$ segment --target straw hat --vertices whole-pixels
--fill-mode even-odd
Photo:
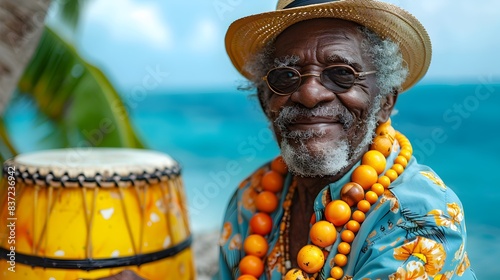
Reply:
[[[227,31],[225,40],[226,50],[233,64],[239,72],[247,78],[251,78],[251,74],[244,70],[244,65],[251,57],[265,46],[269,41],[273,40],[288,27],[298,22],[310,19],[321,18],[334,18],[352,21],[369,28],[383,38],[389,38],[399,44],[403,58],[409,69],[409,74],[402,86],[402,92],[408,89],[420,80],[426,74],[431,58],[431,44],[428,34],[420,22],[408,12],[394,5],[374,0],[279,0],[275,11],[253,15],[239,19],[232,23]]]

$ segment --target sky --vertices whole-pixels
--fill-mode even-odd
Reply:
[[[230,90],[242,84],[244,79],[233,67],[226,55],[224,47],[224,35],[230,23],[241,17],[275,9],[276,1],[264,0],[202,0],[180,1],[140,0],[92,0],[87,5],[82,16],[77,36],[77,48],[89,61],[102,69],[119,89],[131,91],[144,85],[146,79],[153,77],[156,81],[150,89],[155,92],[201,91]],[[420,83],[479,83],[500,81],[500,56],[496,53],[500,48],[500,1],[494,0],[471,1],[467,0],[393,0],[389,1],[407,10],[418,18],[428,30],[433,46],[433,57],[428,73]]]

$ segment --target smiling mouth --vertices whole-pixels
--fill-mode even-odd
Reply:
[[[339,121],[333,118],[329,117],[314,117],[310,118],[305,118],[297,119],[291,122],[286,126],[290,130],[301,130],[322,129],[331,126],[336,126],[338,125],[343,126],[343,124]]]

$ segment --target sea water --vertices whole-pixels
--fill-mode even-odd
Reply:
[[[148,148],[167,153],[182,165],[182,174],[187,195],[190,221],[193,232],[200,233],[219,229],[226,204],[239,183],[256,168],[278,155],[278,148],[265,118],[260,109],[256,98],[238,90],[226,92],[204,92],[192,93],[184,92],[164,94],[160,92],[147,94],[139,100],[125,94],[124,99],[130,109],[130,115],[135,129]],[[500,85],[474,84],[470,85],[427,85],[417,86],[399,96],[392,120],[393,126],[407,136],[412,143],[415,156],[419,162],[432,167],[448,186],[456,192],[463,204],[468,233],[468,251],[470,259],[479,279],[496,279],[500,273],[500,266],[496,264],[500,256],[500,112]],[[9,129],[20,151],[25,152],[36,149],[38,138],[22,136],[28,131],[32,131],[36,115],[29,105],[13,104],[9,109],[7,120]]]

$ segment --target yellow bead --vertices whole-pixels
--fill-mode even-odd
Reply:
[[[369,202],[366,200],[360,200],[362,201],[358,202],[357,206],[359,210],[365,213],[369,211],[371,206],[370,202]]]
[[[341,226],[348,222],[351,216],[351,209],[350,207],[345,201],[341,200],[335,200],[330,202],[326,205],[324,213],[325,215],[326,220],[327,220],[332,223],[336,226]]]
[[[381,196],[384,192],[385,189],[383,185],[379,183],[376,183],[372,185],[371,190],[371,191],[375,192],[378,196]]]
[[[309,277],[301,270],[297,268],[293,268],[287,272],[285,276],[285,280],[309,280]]]
[[[341,242],[341,244],[340,242],[337,248],[338,252],[345,255],[349,254],[350,252],[351,247],[349,243],[345,242]]]
[[[361,224],[365,219],[365,216],[364,212],[363,212],[359,210],[355,210],[352,215],[352,219],[356,221]]]
[[[378,199],[378,195],[374,192],[372,191],[368,191],[365,195],[365,199],[372,205],[376,203]]]
[[[411,157],[411,153],[412,154],[410,151],[406,149],[402,149],[399,154],[399,155],[404,157],[404,159],[405,157],[407,161],[410,161]]]
[[[341,236],[342,241],[349,243],[350,243],[354,240],[355,236],[355,234],[350,230],[347,229],[342,231]]]
[[[327,221],[322,220],[317,222],[313,224],[310,230],[310,238],[312,243],[320,247],[326,247],[332,245],[335,241],[337,237],[337,231],[333,224]]]
[[[408,162],[406,158],[402,156],[399,155],[395,158],[394,163],[396,163],[402,165],[405,169],[406,167]]]
[[[350,220],[346,225],[346,227],[347,229],[353,231],[351,232],[357,233],[359,231],[360,227],[360,226],[359,222],[358,222],[354,220]]]
[[[346,265],[348,260],[346,255],[342,254],[336,254],[334,258],[334,263],[339,266],[342,267]]]
[[[385,174],[391,181],[392,182],[396,180],[398,176],[397,172],[395,170],[391,169],[387,170]]]
[[[395,164],[390,168],[396,171],[399,176],[402,172],[403,174],[404,168],[401,164],[397,164],[397,163]]]
[[[336,266],[331,269],[330,274],[332,277],[332,278],[336,279],[340,279],[342,278],[344,273],[342,268],[338,266]]]
[[[386,159],[384,155],[380,152],[376,150],[370,150],[363,155],[362,160],[362,164],[371,166],[375,169],[378,174],[380,174],[385,170],[386,164]]]
[[[318,272],[323,267],[325,259],[324,260],[324,255],[321,249],[314,245],[306,245],[301,248],[297,256],[297,261],[300,268],[304,271],[311,274]]]
[[[388,176],[382,175],[384,176],[379,177],[378,182],[379,183],[385,188],[388,188],[391,182],[390,178]]]

